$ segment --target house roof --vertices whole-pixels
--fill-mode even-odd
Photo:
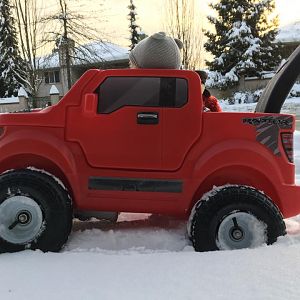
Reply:
[[[280,28],[278,33],[276,39],[277,42],[286,43],[290,43],[299,42],[300,44],[300,21],[296,21],[296,22],[289,24]]]
[[[107,42],[94,42],[89,44],[83,45],[74,49],[74,65],[90,64],[94,63],[109,62],[113,62],[123,60],[128,60],[129,54],[128,49],[120,46],[113,43]],[[59,68],[59,52],[55,52],[40,58],[38,60],[39,69],[52,68]]]

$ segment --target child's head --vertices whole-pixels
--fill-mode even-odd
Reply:
[[[201,79],[201,83],[205,84],[208,77],[208,73],[206,71],[200,70],[195,70],[195,72],[199,75]]]
[[[205,90],[205,84],[208,77],[208,75],[206,71],[199,70],[195,70],[196,73],[200,76],[201,82],[201,86],[202,94]]]
[[[180,40],[169,37],[163,32],[159,32],[139,42],[135,47],[129,54],[129,58],[131,66],[136,68],[161,69],[179,69],[181,65],[181,59],[180,50],[184,46]]]

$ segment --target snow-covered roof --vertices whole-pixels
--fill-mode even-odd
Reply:
[[[107,62],[112,62],[125,59],[128,59],[129,56],[128,49],[112,43],[108,42],[94,42],[89,44],[83,45],[75,49],[75,59],[74,64],[77,65],[92,63]],[[55,51],[55,53],[42,57],[38,59],[39,68],[59,68],[59,53]]]
[[[48,68],[59,68],[59,54],[56,52],[39,58],[37,60],[37,64],[39,69]]]
[[[284,26],[280,28],[276,38],[277,43],[278,42],[286,43],[293,42],[299,42],[300,44],[300,21],[298,21],[291,24]]]
[[[10,97],[8,98],[0,98],[0,104],[10,104],[19,103],[19,98],[17,97]]]

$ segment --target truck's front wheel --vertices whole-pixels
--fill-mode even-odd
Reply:
[[[72,210],[71,201],[66,191],[51,177],[40,172],[29,170],[19,170],[6,173],[0,176],[0,252],[13,252],[28,249],[39,249],[43,251],[59,251],[66,241],[70,232],[72,224]]]
[[[195,249],[197,251],[223,250],[249,248],[256,247],[265,243],[270,244],[274,243],[277,239],[277,237],[285,234],[285,224],[279,210],[266,195],[252,188],[244,186],[229,186],[216,189],[202,200],[197,203],[190,218],[189,227],[189,233]]]

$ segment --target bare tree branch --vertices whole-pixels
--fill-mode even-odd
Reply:
[[[36,96],[41,81],[38,74],[38,70],[39,64],[38,62],[37,51],[43,48],[45,45],[38,37],[40,32],[43,32],[44,26],[41,21],[41,17],[42,9],[37,7],[37,0],[12,0],[13,5],[15,9],[15,12],[19,37],[21,52],[22,55],[27,64],[27,67],[29,80],[27,81],[30,92],[33,96]],[[43,0],[39,0],[39,4],[43,3]]]
[[[89,16],[82,13],[77,13],[76,11],[82,12],[82,5],[79,5],[81,9],[72,10],[70,0],[57,0],[58,4],[58,10],[53,14],[45,17],[42,21],[51,26],[52,30],[48,32],[47,41],[51,41],[55,43],[57,48],[59,48],[62,54],[63,62],[66,68],[68,89],[69,87],[69,90],[73,82],[72,81],[71,67],[75,61],[91,60],[95,58],[96,53],[92,53],[93,49],[90,47],[83,48],[85,43],[90,43],[94,41],[103,41],[100,37],[106,36],[94,27],[89,26],[86,22]]]
[[[203,35],[202,26],[200,13],[197,13],[197,11],[194,0],[168,0],[165,8],[166,10],[166,23],[165,25],[169,34],[175,38],[180,39],[183,43],[183,65],[185,69],[195,69],[203,66],[204,62],[203,55]]]

